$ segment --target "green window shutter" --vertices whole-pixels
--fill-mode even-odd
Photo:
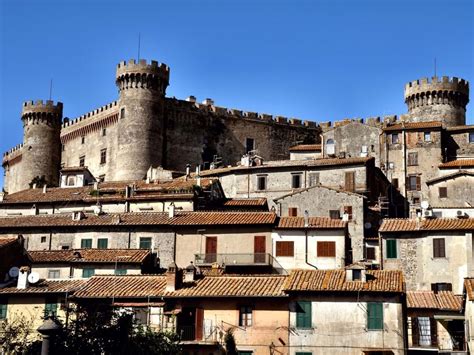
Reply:
[[[152,243],[151,238],[147,237],[142,237],[144,238],[140,238],[139,247],[141,249],[151,249],[151,247]]]
[[[296,326],[298,328],[308,328],[308,329],[312,327],[312,319],[311,315],[312,311],[311,306],[311,302],[305,301],[301,301],[297,303]]]
[[[92,239],[82,239],[81,242],[81,248],[83,249],[92,248]]]
[[[99,238],[98,241],[98,246],[97,244],[98,249],[107,249],[108,247],[108,239],[104,238]]]
[[[116,269],[115,271],[115,275],[126,275],[127,273],[127,269]]]
[[[371,303],[367,303],[367,326],[368,330],[382,330],[383,328],[383,304],[378,302],[369,302]]]
[[[7,304],[5,303],[1,303],[0,306],[0,319],[6,319],[7,315]]]
[[[56,317],[57,315],[57,303],[46,303],[45,306],[45,310],[44,315],[45,317],[49,317],[53,316]]]
[[[397,241],[394,239],[388,239],[390,240],[386,240],[386,258],[397,258]]]
[[[95,274],[95,270],[91,268],[84,268],[82,271],[82,276],[83,278],[87,278],[91,277]]]

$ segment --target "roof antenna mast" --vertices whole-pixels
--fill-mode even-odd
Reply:
[[[49,100],[51,100],[52,94],[52,90],[53,80],[51,77],[50,81],[49,96]]]
[[[437,74],[437,61],[435,56],[434,61],[434,75],[436,78]]]
[[[139,31],[138,42],[138,58],[137,62],[141,61],[140,60],[140,46],[141,38],[141,34]]]

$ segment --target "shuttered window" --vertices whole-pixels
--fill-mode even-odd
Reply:
[[[277,258],[278,256],[283,257],[294,256],[294,242],[292,241],[277,241],[276,244],[276,254]]]
[[[44,316],[47,317],[56,317],[57,315],[57,302],[55,301],[46,301],[45,305]]]
[[[317,256],[320,257],[335,257],[336,255],[336,243],[332,241],[318,241],[317,244]]]
[[[329,215],[331,219],[340,219],[340,211],[338,210],[329,210]]]
[[[87,278],[92,277],[95,273],[95,269],[91,268],[84,268],[82,271],[82,276],[83,278]]]
[[[355,190],[355,173],[353,172],[345,172],[345,190],[350,192],[354,192]]]
[[[408,166],[417,166],[418,164],[418,153],[416,152],[411,152],[413,153],[408,153]]]
[[[370,302],[368,303],[367,304],[367,329],[370,330],[383,330],[383,304],[378,302]]]
[[[369,260],[375,260],[376,258],[375,248],[373,247],[367,247],[366,250],[366,259]]]
[[[84,249],[92,248],[92,239],[82,239],[81,242],[81,248]]]
[[[397,258],[397,243],[395,239],[388,239],[390,240],[386,240],[386,257],[387,259],[392,258]]]
[[[296,324],[297,329],[298,328],[303,328],[307,329],[312,328],[312,319],[311,315],[312,311],[311,302],[307,301],[300,301],[298,302],[297,303]]]
[[[439,187],[439,198],[446,198],[448,197],[447,192],[447,187]]]
[[[288,216],[292,217],[296,217],[297,215],[297,210],[299,210],[295,207],[290,207],[288,210]]]
[[[443,238],[434,238],[433,241],[433,257],[436,258],[443,258],[446,256],[445,253],[445,239]]]
[[[410,191],[420,191],[421,189],[421,177],[417,175],[412,175],[407,177],[407,189]]]
[[[352,220],[352,206],[344,206],[344,213],[348,215],[349,220]]]
[[[0,320],[2,319],[6,319],[7,315],[7,303],[4,301],[0,301]]]
[[[108,247],[108,239],[104,238],[100,238],[99,237],[98,242],[97,248],[100,249],[107,249]]]

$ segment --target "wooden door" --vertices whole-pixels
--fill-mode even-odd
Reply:
[[[355,173],[353,172],[345,172],[345,190],[350,192],[354,192],[355,190]]]
[[[217,237],[206,237],[206,241],[205,254],[206,254],[205,259],[207,263],[213,263],[217,261]]]
[[[203,328],[204,314],[204,310],[201,308],[196,308],[195,321],[195,340],[202,340],[203,338]]]
[[[266,237],[264,236],[254,236],[254,262],[257,263],[263,263],[265,262],[266,244]]]

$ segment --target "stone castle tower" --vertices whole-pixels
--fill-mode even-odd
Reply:
[[[443,75],[441,79],[437,77],[432,77],[431,81],[426,78],[408,83],[405,87],[405,102],[408,107],[409,121],[442,121],[447,127],[465,125],[466,123],[466,107],[469,101],[469,83],[463,79],[459,79],[455,77],[451,79]]]
[[[61,146],[60,141],[60,134],[62,119],[63,104],[59,102],[56,104],[49,100],[45,102],[41,100],[35,102],[31,101],[23,103],[21,119],[23,123],[24,133],[21,161],[22,169],[20,174],[15,174],[14,178],[17,179],[17,184],[22,188],[27,189],[34,178],[44,176],[45,182],[49,185],[57,185],[59,178],[58,174],[60,163]]]
[[[116,161],[120,163],[120,168],[116,170],[112,180],[128,180],[143,179],[146,172],[151,165],[157,166],[162,164],[163,139],[165,127],[164,116],[164,101],[166,89],[169,84],[169,75],[170,71],[167,65],[152,61],[149,65],[145,60],[141,60],[137,63],[132,59],[128,63],[124,61],[118,64],[116,72],[116,82],[119,92],[119,98],[118,102],[119,110],[118,130],[117,131],[118,141]]]

